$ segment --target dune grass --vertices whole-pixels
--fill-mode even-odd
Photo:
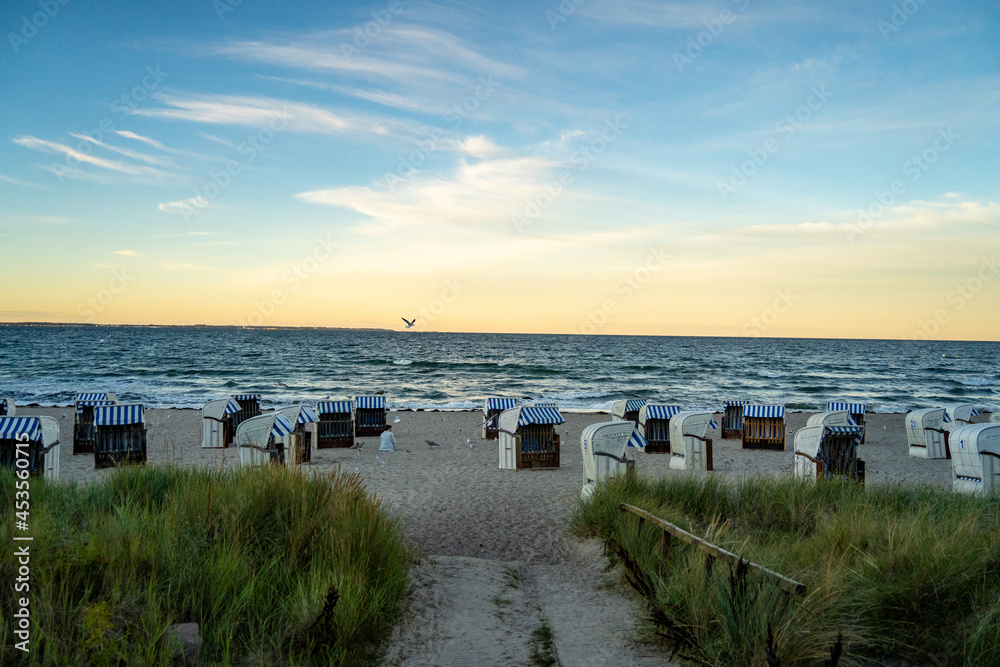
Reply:
[[[579,534],[603,538],[613,560],[624,562],[630,581],[646,596],[660,631],[676,642],[680,656],[707,665],[768,665],[768,649],[781,665],[839,664],[844,665],[883,664],[890,659],[904,659],[913,664],[1000,665],[1000,497],[973,498],[925,486],[864,486],[848,483],[802,483],[791,478],[750,478],[738,483],[719,482],[717,478],[673,477],[652,482],[629,474],[601,486],[590,500],[581,502],[574,515],[573,528]],[[793,598],[752,572],[744,578],[720,561],[707,576],[704,553],[674,540],[670,560],[660,563],[660,530],[648,527],[637,536],[637,517],[619,511],[619,502],[635,505],[748,559],[808,585],[808,595]]]
[[[10,646],[15,642],[10,621],[15,602],[11,585],[0,590],[0,664],[77,665],[168,665],[177,648],[163,634],[174,623],[198,622],[202,638],[201,660],[207,664],[330,665],[373,664],[375,645],[394,622],[407,586],[407,554],[396,525],[364,490],[356,476],[337,473],[324,478],[309,478],[283,468],[267,467],[226,472],[158,467],[133,467],[116,470],[105,481],[87,486],[47,484],[39,478],[31,481],[31,579],[32,645],[28,659]],[[14,475],[0,470],[0,542],[11,546],[14,533]],[[11,582],[17,569],[12,547],[0,554],[0,580]]]

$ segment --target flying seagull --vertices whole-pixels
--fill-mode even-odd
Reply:
[[[288,388],[288,385],[280,381],[276,381],[274,382],[275,386],[276,386],[284,388]]]
[[[406,324],[406,329],[412,328],[414,326],[415,322],[415,317],[412,321],[405,318],[401,318]]]

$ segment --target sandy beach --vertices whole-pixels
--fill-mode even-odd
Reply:
[[[557,428],[562,440],[560,469],[549,471],[498,470],[497,442],[481,439],[481,412],[400,411],[388,414],[397,439],[397,452],[378,452],[377,438],[363,438],[360,451],[352,449],[315,450],[308,471],[317,474],[357,468],[366,485],[401,522],[402,529],[418,557],[412,569],[414,600],[389,646],[386,664],[474,664],[485,659],[497,664],[524,664],[532,622],[545,620],[552,628],[556,651],[562,664],[604,664],[626,656],[631,664],[664,664],[664,648],[637,636],[642,605],[623,588],[615,573],[604,573],[600,546],[574,538],[566,533],[567,520],[580,495],[582,481],[581,432],[587,425],[611,419],[607,413],[563,413],[567,422]],[[922,460],[908,456],[903,414],[868,414],[867,439],[860,452],[867,465],[867,485],[907,481],[947,487],[951,484],[951,460]],[[185,409],[147,410],[149,465],[232,467],[240,462],[236,449],[201,449],[201,411]],[[715,473],[692,473],[669,470],[667,455],[634,453],[638,475],[653,477],[699,474],[738,476],[749,474],[793,474],[793,433],[804,425],[811,413],[788,413],[785,452],[742,450],[738,439],[720,440],[718,430],[708,433],[714,440]],[[61,420],[60,480],[86,482],[106,477],[111,470],[94,470],[93,455],[72,455],[72,408],[18,407],[18,416],[49,415]],[[517,573],[519,597],[504,582],[503,572]],[[517,613],[487,601],[508,600]],[[522,629],[513,626],[511,618],[521,619]]]

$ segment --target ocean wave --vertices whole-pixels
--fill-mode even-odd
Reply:
[[[410,365],[414,362],[413,361],[409,359],[397,359],[392,362],[395,365],[404,365],[402,366]]]

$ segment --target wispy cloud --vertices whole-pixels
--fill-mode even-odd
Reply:
[[[9,183],[15,185],[27,187],[40,187],[38,185],[18,179],[10,177],[0,174],[0,182],[4,182]]]
[[[183,200],[163,203],[158,204],[159,210],[167,213],[176,214],[189,214],[194,210],[201,210],[209,207],[210,202],[199,195],[199,196]]]
[[[110,171],[136,176],[154,177],[160,179],[170,177],[169,173],[152,167],[136,165],[116,160],[111,160],[83,153],[64,144],[49,141],[28,135],[22,135],[13,139],[14,143],[37,151],[62,154],[81,163],[98,167]],[[65,175],[71,175],[75,172],[80,173],[75,168],[67,167]]]
[[[70,135],[82,141],[86,141],[109,151],[150,164],[161,166],[176,167],[173,161],[153,156],[148,154],[130,150],[111,145],[84,134],[70,133]]]
[[[118,250],[113,252],[115,254],[125,256],[139,256],[143,253],[133,250]]]

